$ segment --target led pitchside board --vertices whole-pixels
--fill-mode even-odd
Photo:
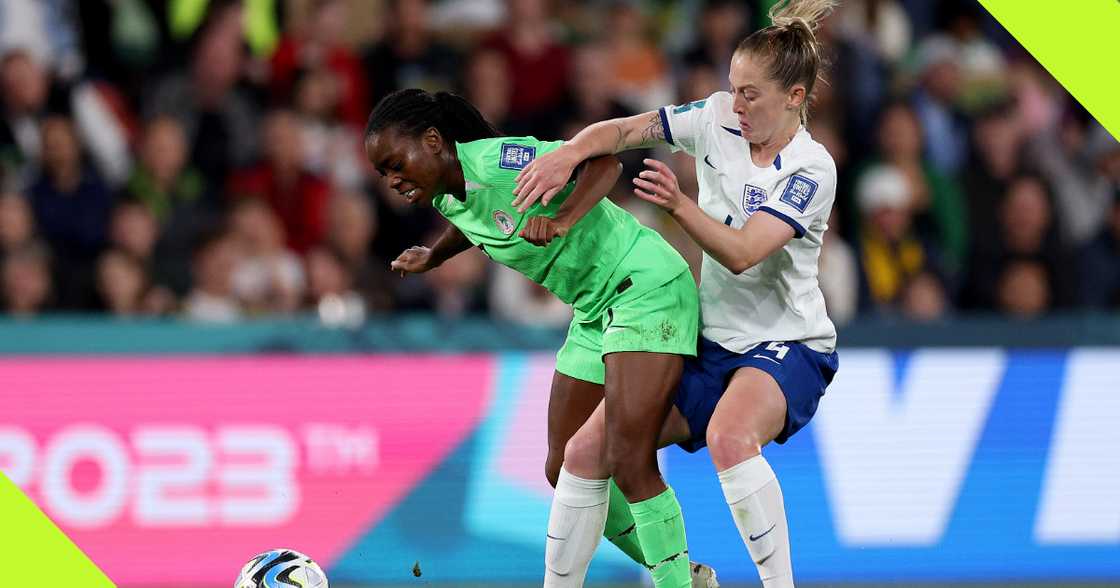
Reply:
[[[246,557],[279,544],[304,551],[323,563],[334,582],[406,582],[415,561],[421,561],[426,582],[533,581],[540,579],[550,490],[543,477],[544,429],[553,358],[548,354],[420,356],[47,357],[0,358],[0,467],[118,584],[228,585]],[[1115,382],[1120,349],[1021,351],[970,348],[910,351],[841,350],[840,370],[812,424],[788,443],[765,451],[782,482],[794,545],[795,570],[804,581],[1120,580],[1120,386]],[[729,583],[757,580],[735,531],[706,452],[690,455],[670,447],[663,453],[664,468],[683,505],[692,558],[711,563]],[[604,543],[591,570],[593,581],[635,580],[642,572],[611,545]],[[165,553],[189,551],[194,566],[166,566]]]

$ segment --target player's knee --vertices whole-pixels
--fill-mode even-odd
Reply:
[[[607,470],[618,486],[625,494],[629,495],[631,490],[640,487],[650,480],[659,478],[659,473],[656,461],[656,452],[652,449],[647,452],[623,446],[616,449],[613,444],[608,447],[607,458]]]
[[[761,441],[758,435],[748,430],[722,430],[715,428],[709,428],[706,435],[706,440],[713,463],[720,469],[725,469],[751,458],[761,453]]]
[[[563,459],[569,471],[576,474],[596,478],[607,475],[608,470],[605,461],[604,448],[605,440],[598,436],[581,431],[569,439],[565,447]]]

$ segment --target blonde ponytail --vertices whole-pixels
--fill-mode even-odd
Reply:
[[[837,0],[781,0],[770,8],[768,15],[773,25],[779,27],[790,27],[800,23],[811,32],[815,31],[820,21],[832,11],[837,4]]]
[[[787,90],[799,83],[804,85],[806,97],[801,107],[800,116],[803,124],[807,122],[808,106],[813,88],[825,64],[825,60],[815,33],[821,20],[827,16],[837,4],[837,0],[781,0],[769,10],[768,15],[773,24],[750,35],[737,46],[736,53],[745,52],[761,56],[768,60],[769,75]]]

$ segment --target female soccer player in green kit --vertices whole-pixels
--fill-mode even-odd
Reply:
[[[366,156],[394,190],[414,205],[432,205],[451,223],[431,247],[411,247],[391,263],[392,270],[403,272],[425,272],[472,246],[479,246],[490,258],[527,276],[573,307],[575,315],[558,355],[549,408],[549,452],[545,470],[556,489],[549,521],[544,586],[553,587],[581,586],[591,554],[575,554],[565,540],[574,533],[596,528],[601,534],[608,519],[630,523],[618,533],[616,544],[648,565],[657,588],[684,588],[692,585],[683,522],[678,500],[661,478],[656,460],[659,432],[672,404],[685,356],[695,356],[699,314],[696,286],[685,261],[661,237],[604,197],[618,178],[620,167],[614,155],[588,160],[548,206],[535,205],[522,212],[510,204],[517,174],[534,159],[563,145],[527,137],[502,137],[471,104],[456,95],[409,89],[386,96],[371,113],[365,136]],[[564,462],[566,443],[595,410],[605,411],[608,442],[604,472]],[[618,486],[614,500],[609,478]]]

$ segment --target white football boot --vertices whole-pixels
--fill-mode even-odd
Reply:
[[[690,568],[693,588],[719,588],[719,584],[717,580],[715,570],[706,564],[695,562],[690,562]]]

